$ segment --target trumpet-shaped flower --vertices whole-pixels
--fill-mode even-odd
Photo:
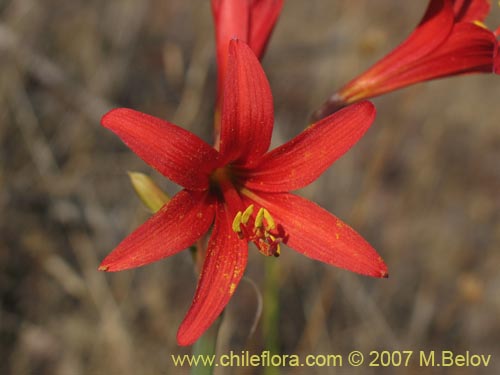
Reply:
[[[243,275],[247,262],[249,242],[253,242],[263,255],[279,256],[282,243],[313,259],[369,276],[387,277],[387,269],[382,259],[364,239],[345,223],[317,205],[288,191],[304,187],[313,181],[337,159],[355,144],[370,126],[375,116],[374,106],[366,101],[346,108],[311,126],[289,142],[268,153],[274,121],[272,95],[265,75],[255,55],[245,43],[233,39],[229,46],[229,55],[221,117],[220,150],[215,149],[190,132],[163,120],[129,109],[114,109],[103,117],[102,124],[114,132],[140,157],[161,173],[184,188],[153,216],[124,240],[103,261],[99,269],[107,271],[117,271],[141,266],[175,254],[193,244],[213,226],[193,303],[179,329],[177,337],[179,345],[191,345],[212,323],[223,310],[234,292]]]
[[[348,104],[376,96],[420,82],[444,77],[474,73],[500,73],[499,44],[497,40],[498,30],[494,32],[487,29],[482,22],[490,10],[489,0],[431,0],[423,18],[415,30],[405,41],[363,73],[348,83],[326,101],[312,117],[319,119]]]
[[[236,38],[243,41],[248,44],[258,58],[260,59],[264,52],[272,31],[281,11],[284,0],[212,0],[212,10],[214,21],[216,37],[217,64],[218,72],[218,95],[221,95],[223,86],[227,63],[229,43],[231,39]]]

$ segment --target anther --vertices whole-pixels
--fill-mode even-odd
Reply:
[[[269,235],[275,247],[275,249],[272,255],[276,256],[274,257],[279,257],[280,253],[280,245],[281,239],[277,240],[275,236],[271,235]]]
[[[248,223],[249,219],[253,213],[254,207],[254,205],[252,204],[246,208],[242,215],[241,219],[241,223],[245,225]]]
[[[235,217],[232,224],[232,230],[237,233],[239,233],[241,232],[242,216],[242,212],[240,211],[239,210]]]
[[[255,243],[261,253],[267,256],[273,256],[278,257],[280,254],[280,244],[285,241],[286,243],[286,238],[281,227],[279,229],[269,211],[261,206],[253,220],[253,224],[251,221],[254,213],[254,205],[250,204],[244,211],[238,211],[234,218],[232,225],[232,230],[237,233],[240,239],[246,238],[247,240]],[[251,228],[252,223],[253,225],[253,231]]]
[[[264,213],[265,209],[264,208],[260,208],[255,219],[254,226],[254,228],[261,228],[263,223]]]
[[[488,29],[487,27],[482,21],[478,20],[474,20],[473,23],[474,24],[477,26],[478,26],[484,29]]]
[[[266,221],[266,230],[272,230],[276,228],[276,224],[275,224],[274,220],[268,210],[264,208],[262,208],[264,217]]]

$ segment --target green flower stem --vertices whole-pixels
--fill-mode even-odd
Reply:
[[[132,184],[137,194],[145,206],[155,213],[171,200],[169,196],[160,189],[149,176],[138,172],[129,172],[129,176]],[[192,354],[199,358],[204,357],[205,360],[215,356],[217,337],[223,314],[222,314],[192,347]],[[200,240],[190,248],[193,258],[193,260],[197,274],[201,273],[203,259],[205,254],[204,241]],[[191,375],[209,375],[213,374],[213,366],[202,366],[203,360],[200,360],[200,364],[191,368]]]
[[[276,354],[280,352],[279,332],[279,293],[280,271],[280,261],[274,257],[266,257],[265,262],[264,300],[263,323],[263,332],[265,344],[265,348],[271,352]],[[280,371],[278,367],[271,367],[265,367],[264,374],[267,375],[279,375]]]
[[[201,338],[196,341],[192,348],[193,357],[197,358],[201,358],[203,357],[207,359],[211,357],[215,358],[216,348],[217,339],[220,325],[221,325],[223,313],[211,326],[203,335]],[[200,359],[199,364],[196,366],[191,367],[191,375],[212,375],[214,370],[215,360],[212,364],[212,366],[203,366],[203,360]]]

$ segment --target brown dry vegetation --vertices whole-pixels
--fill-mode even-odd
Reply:
[[[170,354],[190,352],[176,345],[175,333],[189,305],[196,281],[188,252],[137,270],[108,274],[96,271],[100,260],[124,237],[149,216],[129,185],[126,170],[145,171],[172,194],[177,188],[153,171],[99,124],[100,116],[115,105],[131,107],[173,121],[209,140],[215,81],[212,23],[208,0],[112,0],[2,0],[0,4],[0,354],[0,374],[153,374],[188,373],[188,369],[173,369]],[[280,261],[280,352],[285,353],[347,353],[351,350],[464,350],[493,355],[492,365],[482,373],[500,373],[500,130],[500,77],[474,75],[422,84],[376,99],[378,118],[363,140],[315,183],[301,192],[347,221],[375,246],[389,265],[391,277],[387,280],[370,279],[320,264],[285,249]],[[307,123],[308,115],[336,88],[395,46],[417,23],[427,3],[392,0],[311,1],[288,0],[263,63],[271,83],[276,105],[276,145],[297,134]],[[265,348],[260,326],[254,336],[247,338],[257,300],[249,283],[242,283],[229,307],[220,334],[219,353],[247,349],[257,353]],[[264,258],[251,249],[247,275],[262,289]],[[226,374],[261,373],[260,369],[217,369]],[[415,361],[406,373],[432,373],[431,369],[417,369]],[[312,368],[309,374],[331,374],[334,369]],[[500,15],[496,9],[489,26],[500,24]],[[348,373],[376,373],[365,366]],[[386,373],[402,373],[402,369],[386,369]]]

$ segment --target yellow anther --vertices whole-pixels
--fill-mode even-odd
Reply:
[[[275,236],[271,235],[269,235],[270,239],[272,240],[276,247],[274,253],[272,255],[276,256],[274,257],[279,257],[280,253],[280,246],[279,242],[275,241],[277,240]]]
[[[261,228],[263,223],[264,213],[265,209],[264,208],[260,208],[255,219],[254,227],[257,228]]]
[[[250,204],[244,211],[238,211],[235,216],[232,223],[232,230],[237,233],[239,238],[243,240],[252,241],[257,247],[261,253],[267,256],[273,256],[278,257],[281,252],[280,243],[286,243],[287,236],[285,236],[284,230],[278,225],[276,223],[268,210],[264,208],[260,208],[255,216],[254,213],[254,205]],[[249,223],[254,226],[252,231],[249,227]],[[279,226],[280,230],[276,230]]]
[[[232,224],[232,230],[237,233],[240,233],[241,231],[242,216],[242,212],[240,211],[239,210],[235,217]]]
[[[488,29],[486,25],[481,21],[480,20],[476,20],[472,22],[477,26],[481,27],[485,29]]]
[[[267,224],[266,226],[266,230],[272,230],[276,228],[276,225],[274,220],[268,210],[263,208],[263,214]]]
[[[253,214],[254,206],[252,203],[251,205],[246,208],[242,215],[241,219],[241,223],[245,225],[247,224],[251,215]]]
[[[274,255],[275,257],[279,257],[280,255],[280,245],[278,244],[277,243],[276,248]]]
[[[254,227],[256,228],[260,228],[265,227],[266,231],[272,230],[276,228],[276,225],[274,220],[268,210],[264,208],[260,208],[255,219],[255,222]],[[265,220],[265,226],[264,223],[264,218]]]

